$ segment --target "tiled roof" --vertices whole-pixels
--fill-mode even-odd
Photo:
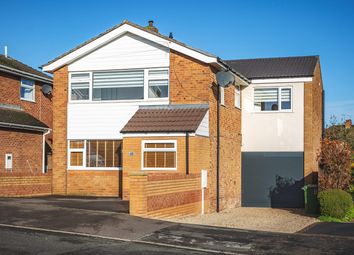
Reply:
[[[42,129],[46,129],[49,127],[48,126],[28,113],[22,110],[16,109],[12,109],[5,107],[0,106],[0,126],[3,125],[10,125],[17,128],[21,128],[20,126],[32,127]]]
[[[19,61],[8,56],[7,57],[4,55],[0,54],[0,66],[4,66],[12,69],[19,70],[17,71],[28,73],[29,75],[33,75],[38,76],[42,78],[52,80],[52,77],[49,76]]]
[[[124,133],[145,132],[195,132],[199,126],[204,117],[208,110],[208,105],[170,105],[168,106],[148,106],[139,108],[137,112],[136,112],[120,132]]]
[[[237,71],[241,72],[245,76],[250,79],[282,78],[308,77],[312,77],[317,63],[319,60],[319,56],[304,56],[300,57],[291,57],[269,58],[249,59],[233,60],[229,60],[225,61],[227,64]]]

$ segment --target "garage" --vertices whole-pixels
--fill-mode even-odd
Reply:
[[[242,206],[247,207],[262,207],[285,208],[300,208],[304,205],[302,188],[304,184],[304,160],[303,152],[242,152]]]

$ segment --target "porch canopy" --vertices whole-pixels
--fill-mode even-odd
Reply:
[[[138,110],[121,130],[121,133],[147,133],[170,132],[196,132],[201,123],[206,116],[209,108],[208,105],[200,104],[180,104],[182,105],[148,106],[141,106]]]

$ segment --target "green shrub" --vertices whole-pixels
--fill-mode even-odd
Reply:
[[[318,200],[319,198],[321,216],[327,216],[334,217],[340,219],[344,218],[349,211],[351,210],[353,203],[351,195],[346,192],[342,190],[336,189],[331,189],[320,192],[318,195]]]

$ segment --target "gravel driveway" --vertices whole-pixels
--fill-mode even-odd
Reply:
[[[303,209],[284,209],[239,207],[219,213],[215,213],[191,217],[169,220],[179,222],[205,225],[235,228],[242,229],[266,231],[288,233],[295,233],[310,225],[320,221],[313,217],[304,215]]]

